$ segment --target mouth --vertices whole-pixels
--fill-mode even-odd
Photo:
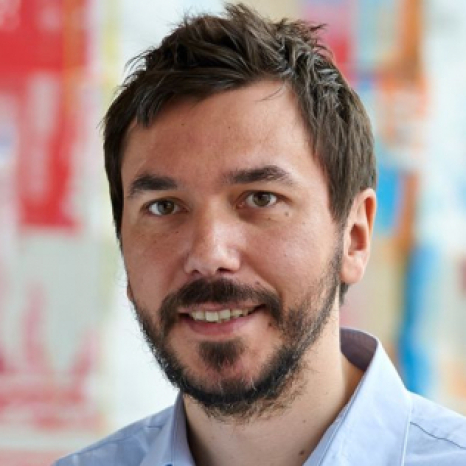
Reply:
[[[246,317],[255,312],[264,306],[260,305],[259,306],[242,308],[238,307],[232,308],[225,308],[216,310],[198,309],[194,309],[183,315],[192,320],[198,322],[203,322],[215,324],[223,323],[232,321]]]
[[[197,338],[210,340],[227,339],[248,335],[256,330],[262,329],[267,315],[267,306],[263,303],[259,305],[254,305],[250,303],[225,303],[222,305],[211,303],[204,303],[191,306],[182,310],[179,315],[180,331],[185,333],[190,338]]]

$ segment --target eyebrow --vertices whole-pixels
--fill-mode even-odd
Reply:
[[[173,190],[178,188],[178,185],[174,179],[170,177],[144,173],[137,176],[131,183],[127,197],[128,199],[133,198],[142,193],[148,191],[154,191]]]
[[[281,168],[275,165],[265,165],[267,166],[257,168],[236,170],[226,175],[226,181],[230,184],[244,184],[265,181],[279,181],[291,186],[295,184],[294,181],[288,172]]]
[[[228,184],[244,184],[268,181],[279,181],[291,186],[295,184],[289,173],[283,169],[275,165],[267,165],[267,166],[250,169],[235,170],[227,174],[224,178]],[[142,173],[133,180],[130,186],[127,199],[133,198],[144,192],[151,191],[175,190],[179,188],[178,183],[171,177],[146,173]]]

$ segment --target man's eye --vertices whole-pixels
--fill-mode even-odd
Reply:
[[[256,208],[267,207],[275,204],[278,200],[277,196],[269,192],[262,191],[258,191],[248,195],[244,203],[250,207]]]
[[[165,199],[153,202],[148,206],[148,209],[151,214],[158,216],[166,216],[171,215],[179,211],[180,207],[172,200]]]

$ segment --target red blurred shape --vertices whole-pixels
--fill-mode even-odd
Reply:
[[[87,0],[32,0],[24,1],[14,0],[6,3],[0,14],[0,93],[12,97],[18,114],[13,123],[18,126],[19,146],[16,183],[21,227],[75,228],[78,223],[77,214],[71,210],[73,172],[75,165],[73,161],[73,149],[76,139],[80,105],[80,91],[79,84],[83,82],[87,50],[87,40],[85,15]]]

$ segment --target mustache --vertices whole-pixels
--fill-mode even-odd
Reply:
[[[239,283],[225,278],[221,278],[214,280],[209,280],[202,278],[191,282],[185,285],[177,291],[170,294],[163,300],[160,309],[160,316],[163,329],[166,334],[177,320],[179,308],[209,303],[220,304],[227,304],[233,302],[252,301],[267,307],[272,317],[278,324],[282,315],[282,304],[278,295],[271,291],[259,285],[253,286]]]

